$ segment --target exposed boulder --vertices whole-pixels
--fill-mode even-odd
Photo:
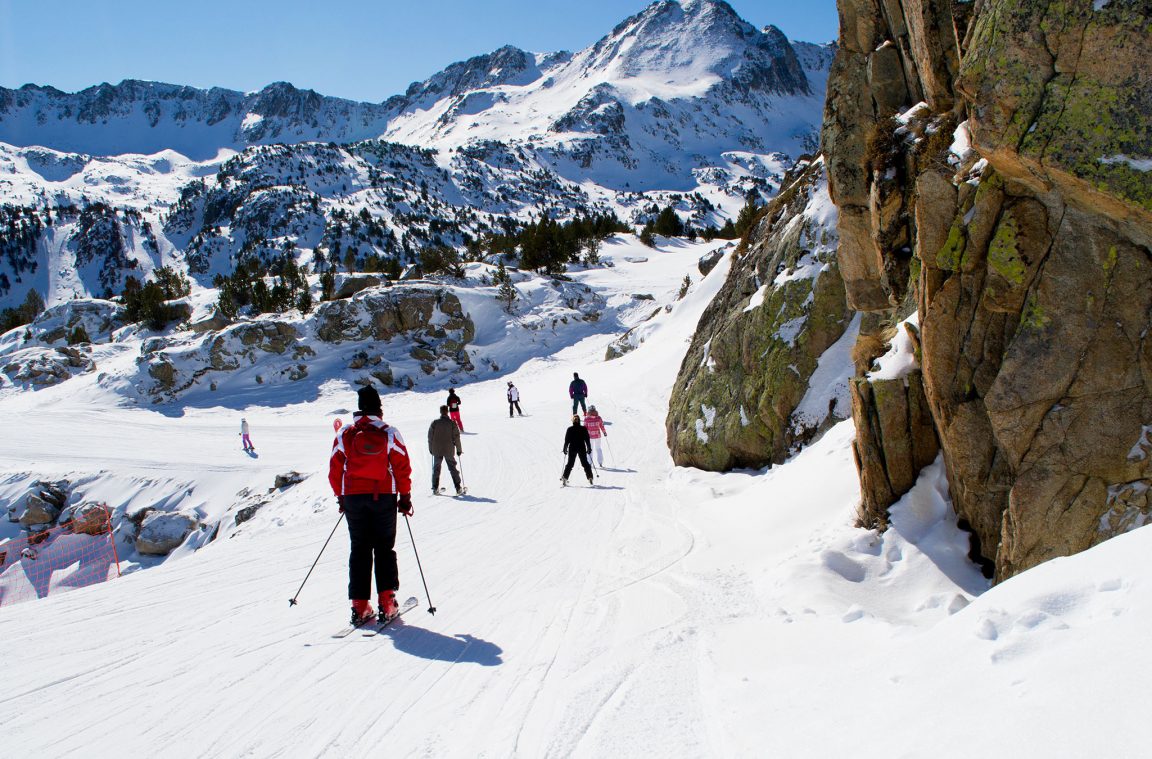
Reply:
[[[44,343],[49,343],[66,340],[79,328],[92,341],[105,341],[110,337],[111,333],[125,324],[123,306],[113,301],[94,299],[77,299],[63,302],[45,309],[25,329],[34,339]]]
[[[715,267],[723,257],[726,250],[726,246],[721,246],[700,257],[698,264],[698,269],[702,276],[707,276]]]
[[[192,532],[200,527],[199,521],[190,515],[179,513],[152,511],[144,518],[135,542],[136,549],[140,554],[166,556],[182,544]]]
[[[103,503],[93,502],[85,502],[77,506],[70,516],[72,531],[76,533],[91,535],[99,535],[108,533],[112,515],[107,505]]]
[[[274,482],[274,488],[281,489],[289,487],[300,483],[307,479],[307,475],[301,473],[293,470],[282,474],[276,475]]]
[[[835,259],[835,213],[828,198],[822,161],[810,165],[766,210],[742,255],[734,261],[725,286],[702,316],[675,384],[666,423],[668,442],[676,464],[714,470],[762,466],[783,461],[792,449],[812,435],[809,424],[819,427],[830,414],[828,408],[821,409],[823,419],[796,425],[793,414],[808,393],[808,383],[822,354],[842,336],[851,321]],[[847,403],[839,413],[847,416]]]
[[[25,507],[22,515],[19,519],[19,523],[26,528],[32,528],[36,526],[44,526],[54,524],[61,513],[61,507],[46,500],[36,493],[28,493],[25,498]]]
[[[92,351],[91,345],[79,345],[50,348],[28,348],[15,351],[9,355],[2,371],[15,383],[26,383],[34,387],[46,387],[66,381],[76,375],[93,371],[97,364],[91,359]]]
[[[921,373],[913,370],[906,377],[871,381],[860,377],[851,383],[852,413],[857,422],[857,435],[852,447],[860,477],[861,495],[858,525],[869,528],[887,527],[889,506],[914,485],[921,469],[934,461],[939,450],[936,432],[924,394]]]
[[[378,341],[387,342],[401,336],[413,343],[408,355],[419,361],[423,372],[431,374],[441,360],[470,371],[472,367],[465,348],[475,337],[475,325],[463,309],[458,297],[448,289],[423,286],[397,286],[384,291],[364,291],[350,299],[323,303],[315,312],[315,333],[319,339],[330,343]],[[395,381],[390,367],[377,355],[371,356],[366,352],[359,352],[353,357],[350,368],[372,368],[371,374],[388,386]]]
[[[213,306],[208,314],[189,323],[188,327],[192,332],[201,333],[222,330],[232,323],[232,320],[228,317],[217,307]]]
[[[387,281],[380,276],[367,274],[342,274],[337,276],[332,300],[340,300],[349,298],[364,290],[382,285]]]

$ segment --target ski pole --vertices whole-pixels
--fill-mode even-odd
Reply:
[[[435,615],[436,609],[431,602],[426,581],[414,540],[414,536],[411,529],[410,521],[407,514],[405,514],[405,519],[419,570],[425,590],[427,600],[429,604],[428,613]]]
[[[462,488],[465,483],[463,468],[462,459],[462,451],[457,458],[457,462],[459,470],[461,485]]]
[[[313,564],[309,570],[296,594],[289,600],[290,607],[297,604],[297,598],[311,574],[343,518],[344,514],[342,510],[337,522]]]

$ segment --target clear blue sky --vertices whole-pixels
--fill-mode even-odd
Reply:
[[[0,86],[15,87],[31,82],[73,91],[106,81],[113,83],[129,78],[248,91],[282,80],[329,95],[378,102],[454,62],[510,44],[532,52],[579,50],[605,35],[618,23],[648,5],[648,0],[352,0],[328,3],[300,0],[112,0],[0,0]],[[835,0],[728,0],[741,16],[756,26],[775,24],[792,40],[826,42],[838,36]]]

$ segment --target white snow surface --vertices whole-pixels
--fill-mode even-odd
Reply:
[[[877,369],[868,374],[869,380],[882,380],[903,378],[910,372],[918,367],[911,338],[905,326],[906,323],[915,329],[919,329],[918,311],[896,325],[896,332],[886,353],[877,360]]]
[[[642,289],[673,308],[644,324],[645,338],[636,350],[610,363],[600,360],[615,334],[607,327],[563,348],[506,365],[512,372],[462,385],[464,472],[470,494],[461,499],[431,497],[423,434],[443,395],[420,389],[385,396],[385,417],[403,433],[415,455],[413,534],[437,613],[431,616],[407,529],[397,539],[403,597],[417,595],[420,605],[381,636],[330,637],[346,622],[346,535],[325,477],[333,418],[348,419],[356,395],[337,373],[314,399],[288,401],[281,390],[241,408],[129,408],[97,385],[80,395],[63,386],[0,398],[0,500],[10,500],[30,477],[68,477],[85,498],[102,498],[118,509],[165,502],[206,517],[227,512],[241,490],[265,492],[276,474],[295,468],[309,479],[282,492],[240,528],[226,521],[212,543],[193,538],[166,561],[124,557],[125,577],[0,608],[0,639],[4,644],[3,751],[9,756],[339,757],[372,754],[449,757],[798,757],[1145,756],[1143,700],[1150,660],[1144,640],[1152,622],[1152,532],[1141,528],[1074,557],[1051,562],[991,589],[967,559],[967,536],[956,528],[939,461],[892,510],[892,527],[884,534],[853,527],[859,491],[852,456],[853,427],[844,421],[781,467],[719,474],[674,467],[663,441],[669,394],[692,331],[727,271],[727,258],[680,302],[674,296],[701,249],[683,246],[649,251],[648,262],[573,273],[612,303]],[[608,462],[598,488],[559,487],[560,447],[570,407],[565,387],[578,370],[608,425]],[[519,387],[526,417],[508,419],[503,391],[509,378]],[[288,605],[333,526],[337,532],[292,608]],[[239,417],[249,420],[258,458],[240,452]]]

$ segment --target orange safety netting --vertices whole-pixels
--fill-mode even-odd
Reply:
[[[119,575],[119,561],[112,529],[111,511],[106,504],[90,504],[88,508],[76,512],[74,518],[46,530],[22,533],[17,537],[6,540],[0,539],[0,606],[46,597],[52,593],[102,582]]]

